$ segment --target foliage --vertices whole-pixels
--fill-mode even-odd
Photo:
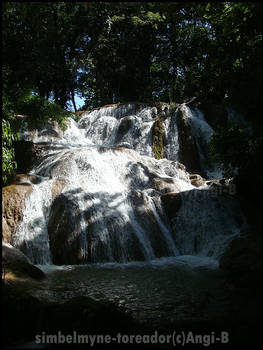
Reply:
[[[5,119],[10,119],[14,116],[15,112],[15,109],[13,104],[9,99],[5,93],[6,92],[3,92],[2,97],[2,118]]]
[[[242,128],[237,125],[235,125],[227,129],[220,128],[212,135],[210,143],[210,148],[209,153],[210,161],[214,163],[218,163],[223,165],[223,169],[226,176],[231,176],[236,175],[237,170],[245,168],[250,162],[251,156],[255,153],[258,148],[259,144],[259,140],[252,137],[252,130],[249,128]]]
[[[49,122],[56,121],[62,130],[66,129],[68,121],[68,117],[72,117],[73,114],[63,109],[62,107],[55,103],[37,95],[33,95],[30,91],[24,91],[24,95],[21,95],[15,102],[10,100],[5,93],[3,93],[2,100],[2,113],[3,117],[2,124],[2,159],[3,157],[2,166],[2,175],[3,185],[6,185],[10,176],[14,173],[17,166],[15,160],[15,156],[13,144],[14,141],[18,140],[19,135],[18,131],[19,123],[16,117],[18,114],[26,116],[29,129],[41,128]]]
[[[9,121],[2,119],[2,176],[3,186],[7,183],[9,176],[13,174],[15,170],[17,165],[15,161],[14,149],[12,146],[14,141],[18,139],[18,134],[13,132],[10,125]]]
[[[261,101],[260,93],[262,65],[261,52],[262,36],[260,3],[236,3],[226,2],[193,4],[185,2],[151,3],[110,3],[104,2],[78,3],[28,3],[6,2],[3,8],[3,66],[4,88],[9,96],[17,96],[21,90],[29,88],[46,98],[53,97],[55,102],[65,107],[76,93],[86,98],[86,107],[95,107],[105,104],[135,100],[150,100],[179,102],[195,95],[202,99],[223,100],[228,99],[229,104],[234,104],[251,118],[257,118]]]
[[[60,127],[64,130],[66,129],[68,117],[72,115],[71,113],[63,109],[62,107],[55,103],[39,96],[35,95],[29,94],[20,99],[16,103],[16,111],[21,114],[27,117],[27,121],[30,128],[40,128],[44,126],[48,122],[57,121]]]

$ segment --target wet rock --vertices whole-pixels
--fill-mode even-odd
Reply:
[[[50,248],[53,259],[53,263],[58,265],[69,264],[79,264],[80,240],[81,231],[80,214],[80,209],[77,202],[74,199],[73,195],[69,194],[64,194],[62,193],[55,198],[51,206],[48,226],[48,230],[50,241]]]
[[[156,107],[152,107],[151,114],[152,118],[155,119],[157,118],[158,114],[157,108]]]
[[[206,181],[206,183],[208,186],[212,186],[213,188],[213,185],[229,185],[233,183],[233,179],[231,178],[223,178],[221,179],[215,179],[208,181]]]
[[[209,190],[214,193],[217,194],[223,194],[223,193],[231,195],[236,195],[237,191],[236,190],[236,185],[233,183],[232,178],[228,179],[226,178],[222,178],[224,179],[213,179],[215,180],[206,181],[206,184],[209,186]]]
[[[161,196],[162,205],[163,205],[165,212],[167,216],[170,220],[173,219],[180,208],[182,203],[182,199],[180,193],[166,193]]]
[[[59,125],[57,121],[53,121],[48,123],[47,124],[43,130],[39,133],[39,136],[48,136],[57,138],[61,139],[63,136],[63,132]]]
[[[189,172],[193,172],[202,173],[198,149],[196,141],[193,135],[192,136],[190,125],[184,117],[183,113],[180,109],[177,116],[177,120],[179,143],[179,162],[183,163],[186,167]]]
[[[9,244],[2,242],[2,263],[4,274],[10,272],[19,277],[30,277],[34,279],[41,279],[45,277],[45,275],[42,270],[41,270],[29,262],[28,258],[20,251]]]
[[[174,180],[170,178],[165,179],[161,178],[153,178],[153,188],[158,191],[162,193],[177,192],[179,192],[179,190]]]
[[[153,208],[148,201],[150,200],[143,192],[136,190],[132,190],[129,195],[129,199],[133,208],[136,220],[144,231],[145,232],[153,250],[155,256],[158,257],[167,256],[169,249],[166,244],[163,238],[163,233],[155,216],[153,212]],[[140,244],[140,248],[143,252],[143,248]],[[144,258],[140,260],[146,260]]]
[[[87,129],[90,125],[91,121],[87,118],[83,116],[83,120],[82,118],[78,123],[78,127],[81,129]]]
[[[25,174],[15,174],[13,180],[13,184],[20,184],[24,185],[29,184],[38,184],[42,182],[43,178],[39,176],[35,175]]]
[[[61,193],[64,188],[65,187],[67,183],[66,179],[64,179],[56,178],[52,184],[51,192],[52,194],[52,200]]]
[[[75,114],[79,116],[81,116],[85,113],[89,113],[89,111],[85,110],[81,111],[76,111]]]
[[[122,142],[118,144],[117,147],[119,149],[127,148],[128,149],[132,149],[132,145],[127,142]]]
[[[4,242],[12,244],[12,236],[18,224],[22,221],[25,202],[26,197],[32,192],[32,187],[29,183],[25,184],[15,185],[15,184],[3,187],[2,192],[2,207],[3,229],[2,236]]]
[[[31,141],[19,140],[21,141],[17,141],[14,143],[15,155],[15,159],[17,163],[17,172],[22,174],[24,173],[28,173],[34,163],[42,157],[48,153],[49,145],[50,147],[49,143],[44,143],[35,144]]]
[[[128,152],[128,154],[133,154],[134,156],[134,151],[132,149],[131,145],[127,143],[122,143],[124,144],[121,144],[115,147],[111,147],[111,148],[113,151],[117,151]]]
[[[11,229],[6,221],[5,217],[3,217],[2,220],[2,238],[4,242],[12,242],[12,231],[13,233],[12,229]]]
[[[118,130],[116,140],[117,143],[120,142],[124,135],[129,131],[133,124],[133,119],[135,119],[131,116],[127,116],[123,118],[122,117]]]
[[[189,177],[192,185],[196,186],[197,187],[203,186],[206,182],[201,176],[202,175],[196,174],[190,174]]]
[[[219,180],[215,179],[207,181],[206,180],[206,184],[209,186],[212,186],[214,184],[219,184]]]

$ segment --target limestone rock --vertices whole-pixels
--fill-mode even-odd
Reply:
[[[28,173],[32,166],[34,162],[35,162],[48,153],[49,145],[49,144],[44,142],[42,143],[35,144],[31,141],[19,140],[21,141],[17,141],[14,143],[15,155],[15,159],[17,163],[17,172],[22,174],[24,173]]]
[[[192,185],[197,186],[195,187],[199,187],[205,185],[206,181],[198,174],[190,174],[189,177]]]
[[[2,237],[3,241],[7,242],[11,242],[12,240],[12,231],[5,218],[4,216],[2,219]]]
[[[29,262],[28,258],[20,251],[9,244],[2,242],[2,260],[4,276],[8,271],[20,277],[30,277],[34,279],[41,279],[45,277],[45,275],[42,270],[41,270]]]
[[[118,129],[116,141],[117,143],[121,141],[123,137],[129,130],[132,126],[133,122],[133,117],[131,116],[127,116],[123,118],[122,118]]]
[[[153,188],[158,191],[162,193],[176,192],[180,192],[179,191],[175,182],[172,178],[166,178],[168,179],[162,178],[155,178],[157,177],[153,178]]]
[[[61,193],[63,189],[66,185],[67,182],[66,179],[64,179],[56,178],[52,184],[51,193],[52,191],[52,200]]]
[[[149,236],[149,240],[153,249],[155,256],[158,257],[167,256],[168,248],[162,238],[163,237],[163,233],[153,212],[153,210],[149,202],[149,198],[141,191],[136,190],[132,190],[130,193],[129,199],[131,202],[134,212],[135,217],[141,228],[145,230]],[[139,251],[141,256],[142,257],[138,256],[132,260],[145,260],[142,253],[144,248],[139,243],[135,250],[131,251],[132,254],[138,254]],[[136,242],[137,236],[134,231],[132,237]]]
[[[12,184],[20,184],[24,185],[29,184],[38,184],[42,182],[42,178],[40,176],[27,174],[15,174],[13,180]]]
[[[79,218],[80,216],[80,209],[77,203],[71,198],[70,193],[66,194],[62,193],[55,198],[51,206],[48,226],[48,230],[50,241],[50,247],[53,259],[53,263],[58,265],[67,264],[75,264],[79,263],[80,242],[81,226]]]
[[[7,243],[12,243],[12,235],[20,221],[22,220],[25,201],[26,197],[30,194],[32,190],[32,186],[28,183],[27,184],[15,185],[15,184],[3,187],[2,192],[2,207],[3,229],[3,241]]]
[[[167,193],[162,195],[161,198],[162,204],[164,208],[165,212],[167,216],[170,220],[176,216],[176,214],[180,208],[182,203],[182,199],[180,193],[176,193],[172,192],[174,193]]]

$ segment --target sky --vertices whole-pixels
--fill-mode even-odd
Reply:
[[[84,98],[80,98],[79,96],[75,95],[75,101],[77,109],[78,109],[84,104],[85,100]],[[72,104],[70,101],[69,106],[70,104],[70,110],[73,111],[74,111],[74,109]]]

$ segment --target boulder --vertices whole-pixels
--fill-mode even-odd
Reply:
[[[190,174],[189,177],[192,185],[197,186],[195,187],[199,187],[205,185],[206,181],[200,176],[202,175],[196,174]]]
[[[116,139],[116,143],[120,142],[125,134],[129,131],[133,124],[133,119],[135,118],[131,116],[127,116],[122,118],[120,123],[119,126]]]
[[[193,172],[202,173],[198,149],[196,141],[194,137],[191,132],[191,127],[187,121],[184,117],[183,112],[179,109],[177,117],[178,134],[179,142],[179,162],[183,163],[186,167],[189,172]]]
[[[2,242],[2,262],[4,277],[5,279],[5,274],[9,272],[19,277],[30,277],[34,279],[41,279],[45,277],[44,272],[29,262],[28,258],[20,251],[9,244]]]
[[[180,208],[182,203],[182,199],[180,193],[176,193],[174,192],[172,193],[167,193],[162,195],[161,198],[162,204],[166,214],[169,220],[173,219]]]
[[[177,192],[175,193],[179,192],[179,190],[174,179],[170,178],[164,179],[166,178],[159,178],[155,177],[154,179],[153,177],[153,188],[158,191],[162,193]]]
[[[69,264],[77,264],[81,261],[82,257],[80,253],[81,226],[80,219],[80,208],[70,193],[63,193],[56,196],[51,206],[48,225],[48,230],[50,241],[50,248],[53,259],[53,263],[58,265]]]
[[[32,186],[28,183],[22,183],[24,184],[17,185],[15,184],[3,187],[2,192],[2,212],[3,224],[2,228],[3,228],[2,236],[4,242],[12,244],[12,236],[18,224],[22,221],[25,202],[25,200],[32,191]]]

